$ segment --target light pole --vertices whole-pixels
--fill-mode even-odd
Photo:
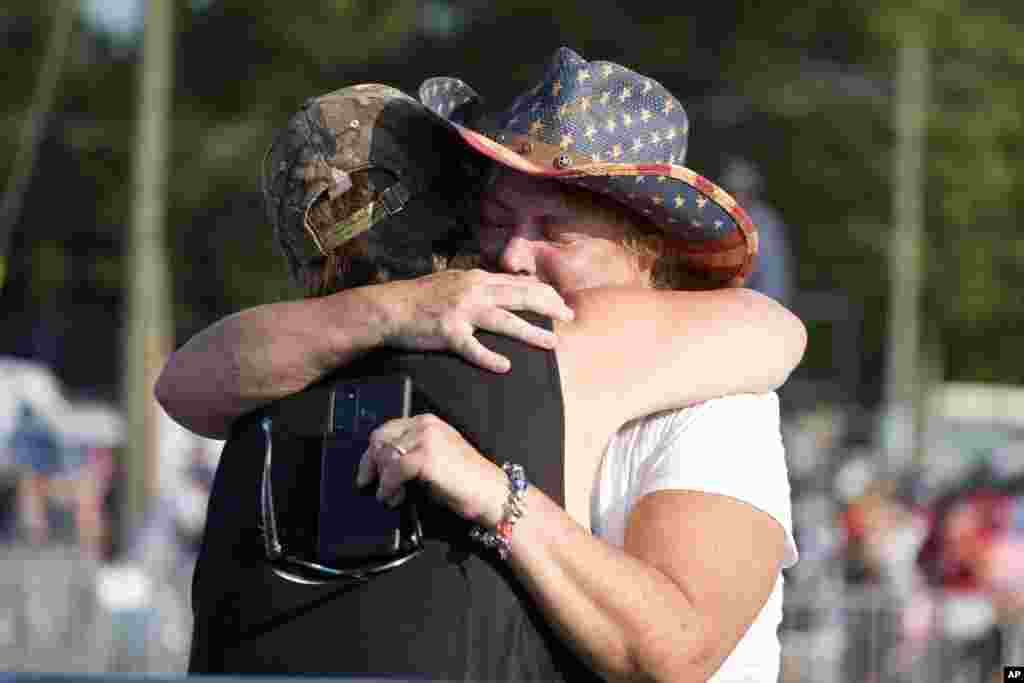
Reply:
[[[922,456],[921,434],[923,421],[924,377],[921,354],[922,342],[921,307],[924,276],[923,259],[925,165],[925,141],[929,100],[930,64],[927,44],[920,33],[908,32],[903,38],[899,53],[892,112],[896,142],[892,155],[893,225],[890,233],[889,266],[890,295],[883,425],[883,441],[888,469],[898,470],[912,462],[919,464]]]
[[[167,167],[171,103],[173,88],[173,0],[148,0],[145,18],[139,79],[136,144],[133,168],[133,209],[125,257],[127,268],[127,318],[124,343],[123,402],[127,428],[124,454],[125,494],[122,512],[122,531],[129,534],[144,522],[149,500],[157,487],[156,460],[159,436],[158,406],[153,396],[155,380],[171,348],[165,230]]]

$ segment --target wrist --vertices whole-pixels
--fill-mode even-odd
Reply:
[[[491,475],[487,477],[486,485],[481,487],[482,499],[479,517],[472,521],[490,531],[494,531],[503,518],[505,506],[509,493],[509,480],[507,476],[499,466],[492,464],[489,470]]]
[[[519,465],[506,462],[502,468],[506,481],[504,501],[501,507],[500,515],[495,515],[493,505],[488,505],[490,522],[483,524],[479,523],[470,530],[470,537],[488,548],[495,550],[502,560],[507,560],[511,551],[514,527],[525,513],[526,494],[529,487],[523,468]]]
[[[391,322],[388,305],[386,301],[386,293],[381,286],[373,285],[343,291],[322,298],[327,310],[323,318],[324,328],[332,341],[331,347],[335,357],[335,364],[348,362],[352,357],[360,355],[384,344]]]
[[[402,295],[403,282],[393,282],[363,287],[358,289],[364,311],[366,322],[367,334],[372,336],[373,346],[394,345],[395,340],[399,338],[402,332],[402,321],[406,316],[404,302]]]

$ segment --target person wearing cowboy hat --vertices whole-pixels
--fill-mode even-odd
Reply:
[[[484,528],[477,536],[497,549],[563,641],[593,671],[613,679],[644,674],[655,679],[709,678],[778,673],[776,624],[781,600],[779,568],[796,559],[789,528],[788,491],[773,394],[713,400],[685,411],[652,412],[738,391],[771,389],[784,379],[803,351],[803,327],[764,299],[727,286],[741,283],[756,252],[756,229],[727,194],[680,164],[685,148],[685,117],[664,119],[664,129],[633,130],[632,148],[651,143],[651,157],[626,157],[616,132],[621,119],[650,124],[656,103],[666,117],[681,106],[660,85],[615,64],[587,61],[563,48],[540,85],[515,103],[487,136],[455,122],[456,106],[431,102],[446,81],[428,80],[420,94],[442,123],[476,150],[506,166],[486,189],[481,254],[517,277],[473,271],[435,274],[363,289],[396,292],[391,305],[351,296],[340,313],[352,327],[345,351],[311,359],[328,345],[313,338],[290,368],[279,361],[262,376],[274,380],[276,368],[298,389],[373,345],[452,350],[483,367],[501,370],[502,357],[470,337],[475,327],[505,334],[539,346],[550,346],[551,335],[506,311],[519,308],[561,317],[562,293],[575,310],[575,320],[556,320],[558,366],[565,403],[564,504],[534,485],[519,491],[522,516],[508,518],[510,478],[442,421],[424,416],[383,425],[361,466],[365,483],[379,482],[379,498],[396,504],[410,479],[425,480],[448,507]],[[300,180],[304,191],[285,200],[272,181],[269,202],[275,226],[300,226],[278,238],[311,289],[318,291],[376,249],[365,242],[412,204],[418,181],[393,173],[388,186],[360,188],[373,202],[336,212],[334,202],[356,188],[367,159],[346,159],[355,146],[339,141],[365,125],[361,119],[325,121],[320,103],[313,102],[301,118],[322,123],[292,160],[271,157],[271,178]],[[266,329],[265,358],[273,357],[273,336],[328,311],[277,303],[209,331],[175,354],[156,388],[173,417],[189,421],[188,410],[177,410],[196,369],[207,367],[212,340],[226,341],[225,330]],[[727,376],[764,343],[785,360],[781,377],[758,358],[731,383]],[[610,137],[597,143],[596,124],[568,123],[555,139],[550,132],[573,112],[599,111]],[[585,96],[569,87],[591,68],[608,82]],[[200,427],[210,427],[246,402],[248,408],[270,399],[266,395],[239,399]],[[243,356],[260,346],[243,335],[224,347]],[[305,239],[321,257],[305,261],[294,246]],[[632,88],[654,99],[627,104]],[[713,292],[673,291],[681,282]],[[318,145],[330,155],[310,154]]]

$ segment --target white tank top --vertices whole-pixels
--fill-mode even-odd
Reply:
[[[622,548],[627,520],[634,503],[648,493],[666,489],[685,489],[727,495],[749,503],[774,517],[785,530],[786,543],[784,569],[797,562],[797,551],[793,537],[789,483],[780,429],[779,405],[776,393],[723,397],[686,409],[659,413],[634,420],[619,430],[606,448],[591,499],[591,527],[597,537]],[[779,675],[781,651],[777,630],[782,618],[783,577],[780,573],[769,599],[729,657],[710,680],[714,683],[738,682],[776,683]]]

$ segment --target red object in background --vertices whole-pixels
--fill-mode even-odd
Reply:
[[[992,578],[1007,574],[994,564],[1013,557],[1003,552],[1010,537],[1022,533],[1014,522],[1018,501],[1013,497],[994,490],[979,490],[947,503],[948,507],[934,515],[933,524],[918,556],[918,565],[932,584],[943,589],[957,591],[986,591],[997,588],[990,583]]]
[[[854,504],[847,507],[840,515],[840,526],[844,532],[845,539],[848,544],[852,542],[861,540],[865,533],[865,526],[864,513],[861,506]]]

